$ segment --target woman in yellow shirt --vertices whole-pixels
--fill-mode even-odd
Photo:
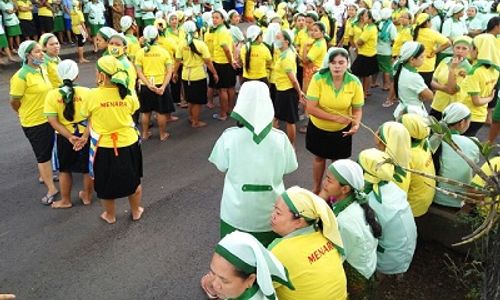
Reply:
[[[263,43],[262,30],[257,25],[252,25],[246,30],[247,41],[244,47],[242,47],[240,54],[240,63],[243,68],[243,76],[244,80],[260,80],[267,84],[268,84],[268,70],[271,66],[272,62],[272,58],[270,50]]]
[[[135,61],[135,56],[137,52],[141,47],[139,41],[135,35],[135,32],[137,32],[137,25],[131,16],[126,15],[121,18],[120,23],[122,33],[124,34],[127,41],[127,46],[126,53],[130,61],[133,62]]]
[[[218,75],[213,65],[208,47],[203,41],[195,38],[196,28],[195,22],[188,21],[184,23],[183,28],[186,34],[186,40],[181,42],[176,52],[175,58],[176,58],[173,74],[173,81],[178,81],[177,71],[181,63],[183,64],[182,81],[188,106],[189,120],[193,128],[198,128],[206,126],[207,124],[199,120],[200,113],[202,105],[207,104],[207,82],[204,68],[205,64],[215,80],[218,81]]]
[[[347,288],[346,277],[342,265],[343,245],[335,215],[326,202],[316,195],[302,188],[296,186],[288,189],[278,198],[275,204],[271,219],[272,230],[283,237],[275,240],[268,248],[288,270],[289,276],[294,288],[293,290],[282,284],[274,283],[279,300],[315,300],[319,299],[342,300],[347,298]],[[318,227],[320,222],[323,227]]]
[[[401,13],[399,19],[399,23],[401,27],[395,40],[392,49],[392,56],[394,61],[400,54],[401,48],[405,42],[414,40],[412,34],[413,30],[412,23],[413,19],[413,15],[409,12],[404,12],[406,13]]]
[[[415,28],[413,32],[413,40],[420,43],[424,46],[424,61],[422,65],[417,68],[418,73],[424,78],[424,81],[429,88],[431,88],[432,76],[435,69],[436,59],[436,55],[440,53],[451,45],[451,42],[445,36],[431,28],[432,24],[430,14],[422,13],[417,16],[416,21]]]
[[[72,207],[71,197],[72,181],[72,173],[83,173],[83,190],[78,193],[79,197],[85,206],[91,204],[93,185],[92,181],[88,173],[89,149],[88,138],[82,137],[87,126],[87,120],[81,116],[80,111],[84,101],[90,101],[87,97],[89,90],[83,87],[79,87],[74,84],[79,72],[77,64],[71,60],[64,60],[58,66],[58,71],[59,75],[63,81],[63,86],[59,88],[51,90],[47,95],[44,108],[44,113],[47,117],[50,124],[58,134],[57,141],[57,149],[59,164],[59,178],[61,193],[61,200],[52,203],[52,208],[68,208]]]
[[[469,136],[475,136],[476,134],[486,121],[488,112],[488,103],[494,99],[498,90],[495,90],[498,82],[500,66],[500,55],[497,46],[497,40],[495,36],[489,33],[485,33],[476,36],[473,40],[474,49],[471,53],[472,57],[476,62],[469,73],[460,85],[460,89],[464,94],[462,101],[471,111],[471,120],[470,125],[464,135]]]
[[[347,71],[349,63],[349,55],[346,49],[340,48],[330,48],[324,59],[322,68],[314,75],[307,91],[306,102],[306,110],[310,116],[310,120],[308,124],[306,138],[306,149],[314,154],[313,165],[313,193],[319,193],[326,165],[326,159],[334,160],[351,157],[352,137],[358,130],[362,115],[362,107],[364,103],[363,90],[361,83],[357,77]]]
[[[303,90],[307,90],[310,82],[313,75],[322,65],[323,59],[327,51],[327,43],[324,36],[325,34],[325,27],[323,23],[319,22],[315,22],[311,27],[310,34],[312,40],[306,43],[301,54],[302,58],[302,61],[304,65],[303,84],[302,86]]]
[[[453,57],[444,58],[439,64],[433,74],[432,88],[436,90],[431,106],[431,110],[429,114],[433,116],[438,120],[442,120],[442,113],[449,104],[453,102],[460,102],[464,94],[459,92],[459,87],[462,82],[471,69],[471,66],[467,58],[472,47],[472,38],[466,36],[456,37],[453,43]]]
[[[119,61],[110,54],[99,59],[97,63],[97,77],[99,86],[89,91],[88,98],[93,101],[84,101],[81,111],[81,115],[89,120],[90,126],[83,137],[90,138],[89,167],[89,174],[94,177],[94,188],[103,205],[104,211],[100,216],[105,222],[112,224],[116,222],[115,205],[115,199],[124,197],[128,197],[132,220],[136,221],[140,219],[144,210],[141,206],[142,190],[141,184],[142,170],[142,155],[138,140],[138,134],[131,116],[140,107],[137,99],[130,96],[131,92],[127,86],[128,75]]]
[[[427,124],[427,120],[421,116],[416,114],[406,114],[401,117],[401,122],[408,132],[411,138],[411,153],[410,168],[434,176],[436,175],[434,164],[431,151],[428,140],[430,129]],[[435,192],[436,180],[422,176],[413,173],[411,176],[407,198],[411,208],[414,217],[417,218],[426,214],[434,198]]]
[[[50,33],[44,33],[40,38],[39,43],[42,47],[45,53],[44,56],[45,63],[47,67],[48,76],[53,88],[58,88],[62,84],[62,80],[61,80],[57,71],[57,66],[61,60],[58,55],[60,51],[60,44],[57,38],[54,34]]]
[[[72,33],[75,35],[77,42],[77,52],[79,59],[79,64],[86,63],[91,62],[84,58],[84,51],[83,47],[87,38],[90,36],[85,25],[85,21],[83,13],[80,8],[80,2],[77,0],[73,0],[72,4],[73,6],[70,13]]]
[[[347,7],[347,18],[345,22],[345,26],[344,33],[342,39],[342,47],[347,50],[349,50],[350,40],[353,28],[353,24],[352,24],[356,16],[356,13],[358,9],[359,8],[357,4],[353,3],[349,3]]]
[[[184,31],[180,27],[180,21],[178,16],[175,12],[168,15],[167,18],[168,26],[165,31],[164,37],[174,45],[172,52],[169,48],[169,52],[173,58],[175,55],[175,51],[181,41],[185,40],[185,35]],[[170,87],[171,91],[172,98],[174,103],[178,104],[180,107],[185,108],[187,107],[184,97],[182,89],[182,85],[180,81],[176,82],[172,82]],[[181,76],[182,72],[182,64],[177,72],[177,76]]]
[[[394,23],[399,31],[402,27],[402,24],[400,24],[400,18],[402,14],[409,12],[408,4],[408,0],[394,0],[392,1],[393,9],[392,18]]]
[[[49,205],[53,202],[54,198],[58,193],[58,191],[54,184],[51,162],[52,151],[54,142],[54,131],[43,114],[44,102],[47,94],[52,88],[44,63],[44,54],[40,45],[34,41],[23,41],[19,47],[18,54],[23,61],[23,65],[12,77],[10,81],[10,104],[12,108],[18,115],[24,133],[31,145],[37,160],[39,173],[48,190],[46,195],[41,200],[42,204]]]
[[[157,43],[158,35],[158,30],[152,25],[148,25],[144,30],[145,47],[139,50],[136,56],[135,63],[139,79],[141,81],[139,97],[141,105],[140,110],[142,114],[142,139],[147,140],[152,134],[148,130],[152,111],[156,111],[160,137],[160,141],[165,141],[170,135],[166,130],[167,122],[170,118],[170,114],[175,111],[175,107],[173,103],[171,95],[168,89],[172,73],[173,60],[169,53]]]
[[[370,10],[365,10],[361,15],[359,19],[359,25],[357,25],[363,29],[358,39],[354,40],[357,50],[357,56],[351,68],[353,73],[362,80],[363,88],[366,97],[370,95],[369,90],[371,82],[371,76],[378,73],[377,48],[378,34],[377,26],[373,24],[374,20]]]

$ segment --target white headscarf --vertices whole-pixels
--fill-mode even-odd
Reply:
[[[386,20],[390,18],[391,18],[393,10],[389,8],[383,8],[380,13],[380,16],[382,20]]]
[[[58,64],[57,69],[59,75],[62,80],[67,80],[74,81],[78,75],[79,71],[77,63],[72,60],[68,59],[62,61]]]
[[[324,56],[322,65],[321,70],[328,69],[329,69],[330,57],[338,53],[343,53],[349,57],[349,55],[348,51],[343,48],[334,47],[330,47],[332,48],[329,48],[326,55]],[[348,57],[348,69],[350,66],[350,60]]]
[[[268,86],[264,83],[260,81],[247,81],[241,86],[237,101],[233,111],[230,116],[239,122],[252,132],[254,142],[258,144],[264,139],[271,130],[274,117],[274,110],[270,95]]]
[[[110,38],[110,37],[116,34],[117,34],[116,30],[110,27],[105,27],[107,26],[100,28],[98,32],[107,42]]]
[[[254,237],[247,233],[236,231],[225,236],[218,244],[214,251],[224,258],[240,271],[246,274],[256,274],[256,282],[261,292],[269,299],[277,299],[273,285],[273,277],[290,289],[294,289],[288,277],[288,273],[286,269],[279,260]]]
[[[455,102],[446,107],[444,111],[443,112],[443,116],[442,120],[446,123],[449,124],[453,124],[463,120],[464,119],[468,118],[471,114],[470,109],[465,105],[461,103],[457,102]]]
[[[464,5],[459,3],[458,3],[454,5],[448,10],[448,12],[447,16],[450,17],[451,17],[456,14],[464,10]]]
[[[264,43],[268,45],[268,46],[272,46],[275,40],[276,35],[281,29],[280,25],[276,23],[270,23],[267,30],[263,35],[263,39]]]
[[[186,21],[183,25],[184,32],[186,33],[186,40],[188,45],[190,45],[192,42],[194,37],[194,33],[195,33],[197,29],[196,24],[192,21]]]
[[[247,40],[250,42],[254,42],[257,38],[262,32],[262,31],[259,26],[255,25],[250,25],[252,26],[249,26],[246,32]]]
[[[37,42],[30,40],[25,40],[27,41],[23,41],[19,46],[18,51],[18,56],[24,61],[22,62],[26,61],[26,59],[27,55],[31,52],[37,43]]]
[[[342,185],[349,185],[354,189],[358,191],[363,191],[364,187],[364,182],[363,171],[361,167],[355,162],[349,159],[341,159],[337,160],[328,166],[328,169]]]
[[[403,65],[408,62],[408,60],[412,57],[414,57],[423,46],[421,43],[413,41],[406,41],[401,48],[399,57],[398,58],[394,64],[394,72],[396,73],[399,68],[400,65]]]
[[[155,26],[151,25],[149,25],[144,28],[143,35],[146,41],[150,42],[158,37],[158,30]]]
[[[133,24],[133,20],[131,16],[125,15],[120,20],[120,25],[122,32],[126,32]]]

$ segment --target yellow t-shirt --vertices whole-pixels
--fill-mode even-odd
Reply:
[[[45,54],[44,57],[45,63],[47,67],[47,71],[49,80],[51,83],[53,88],[59,88],[62,84],[62,80],[59,75],[57,70],[59,62],[61,61],[59,57],[57,57],[53,58]]]
[[[346,20],[345,25],[343,40],[343,46],[348,46],[349,44],[349,40],[352,35],[353,27],[352,22],[352,18],[350,18]]]
[[[40,7],[38,11],[38,16],[51,17],[53,17],[53,13],[50,9],[45,6],[41,7]],[[46,3],[47,5],[51,6],[53,2],[52,0],[47,0]]]
[[[376,25],[372,24],[368,24],[363,27],[363,28],[362,32],[359,38],[361,40],[364,42],[362,46],[358,48],[358,53],[359,55],[363,55],[368,57],[372,57],[376,55],[377,53],[377,48],[378,30]]]
[[[336,300],[347,299],[347,286],[346,277],[343,269],[341,256],[333,243],[328,240],[318,231],[281,239],[276,243],[271,246],[271,251],[286,268],[288,271],[290,280],[296,290],[292,290],[285,286],[275,283],[275,287],[278,299],[291,300],[317,300],[321,299]]]
[[[307,53],[307,58],[314,64],[317,69],[321,68],[323,61],[325,54],[326,56],[327,50],[327,44],[325,39],[321,37],[321,39],[314,41]]]
[[[171,28],[167,28],[165,32],[165,37],[173,40],[175,45],[179,45],[180,42],[184,40],[185,40],[185,33],[183,29],[182,28],[178,29],[177,33],[175,33]]]
[[[333,85],[333,80],[330,72],[328,71],[323,73],[319,72],[314,74],[307,90],[307,99],[313,101],[318,101],[318,107],[324,111],[331,114],[340,114],[348,116],[352,116],[352,108],[361,108],[364,104],[364,95],[362,85],[358,78],[353,74],[346,72],[344,75],[343,83],[340,89],[336,90]],[[323,130],[332,132],[339,131],[349,126],[326,120],[320,119],[312,115],[309,116],[315,126]]]
[[[436,184],[435,180],[421,176],[413,173],[410,178],[410,183],[408,193],[408,200],[414,217],[418,217],[427,213],[429,207],[432,203],[435,193],[435,189],[433,188]],[[431,154],[429,150],[425,150],[420,146],[415,146],[411,148],[411,155],[410,168],[414,170],[420,171],[431,175],[435,175],[435,169]]]
[[[204,42],[200,40],[194,39],[193,43],[197,50],[201,55],[197,55],[196,53],[192,52],[186,41],[182,42],[176,52],[176,60],[182,61],[183,65],[182,76],[182,80],[189,81],[196,81],[201,80],[206,78],[206,73],[204,68],[205,60],[211,58],[209,50],[207,46]]]
[[[350,29],[349,36],[349,40],[351,40],[355,43],[360,37],[363,31],[363,29],[357,24],[352,24],[351,31]]]
[[[125,37],[127,41],[127,49],[126,51],[127,55],[131,62],[135,62],[135,57],[137,53],[141,48],[140,44],[137,38],[132,34],[126,34]]]
[[[400,50],[403,44],[408,41],[412,41],[413,39],[411,26],[407,26],[405,27],[401,27],[401,29],[398,33],[394,42],[392,50],[392,56],[395,57],[399,56],[400,52]]]
[[[74,87],[75,93],[73,99],[75,111],[73,122],[68,120],[64,117],[64,112],[65,106],[63,97],[59,89],[52,89],[47,95],[45,100],[44,111],[45,116],[53,116],[58,118],[59,123],[66,127],[70,133],[74,133],[77,126],[79,132],[83,134],[86,126],[82,126],[81,122],[87,120],[81,114],[81,108],[84,101],[88,101],[88,94],[90,90],[84,87]]]
[[[84,16],[82,11],[78,10],[78,11],[73,9],[70,15],[71,19],[72,31],[75,35],[82,34],[82,33],[80,29],[80,25],[84,26],[83,25],[85,22]]]
[[[498,79],[499,71],[492,67],[488,68],[481,66],[471,74],[467,75],[465,79],[461,82],[460,89],[464,94],[462,101],[471,111],[471,121],[485,123],[487,116],[487,108],[488,104],[486,104],[479,106],[474,105],[471,96],[477,95],[482,98],[490,96],[494,89]]]
[[[108,148],[114,148],[112,137],[113,132],[117,134],[116,146],[117,148],[130,146],[138,141],[138,135],[133,123],[132,115],[139,107],[139,100],[135,97],[128,96],[121,100],[117,87],[99,87],[90,90],[88,94],[88,101],[84,101],[81,110],[82,117],[89,119],[93,131],[100,134],[99,147]]]
[[[159,45],[156,44],[151,46],[149,51],[145,53],[145,48],[140,49],[136,54],[135,63],[136,66],[142,68],[143,75],[149,80],[153,79],[152,82],[153,84],[158,85],[163,84],[166,75],[168,71],[172,66],[172,58],[166,49],[164,49]]]
[[[159,36],[158,39],[158,43],[163,49],[167,50],[171,57],[175,57],[175,55],[177,48],[180,43],[176,40],[166,36]]]
[[[264,78],[268,76],[268,70],[267,66],[270,66],[272,62],[272,58],[270,50],[263,43],[251,45],[251,51],[250,64],[247,70],[246,61],[247,50],[246,46],[242,46],[240,53],[240,57],[243,64],[243,77],[249,79],[259,79]]]
[[[484,180],[478,175],[476,174],[473,178],[471,182],[471,184],[476,186],[479,187],[483,187],[486,185]],[[500,170],[500,156],[497,156],[491,159],[490,160],[491,165],[493,169],[494,170]],[[492,174],[492,170],[487,163],[484,163],[481,169],[487,176],[491,176]],[[479,210],[480,214],[484,217],[488,214],[490,209],[489,206],[483,206],[479,208]],[[500,212],[500,205],[497,204],[497,212]],[[491,200],[492,199],[488,198],[484,200],[490,202]]]
[[[402,14],[408,12],[408,8],[404,7],[402,8],[398,8],[393,11],[392,15],[392,19],[395,24],[399,24],[399,20]],[[396,25],[398,32],[403,28],[401,25]]]
[[[295,32],[294,43],[296,49],[301,49],[301,48],[304,44],[308,38],[308,34],[306,29],[305,28]]]
[[[233,43],[232,36],[230,32],[224,25],[220,25],[213,33],[213,44],[214,48],[213,59],[214,62],[220,64],[233,63],[228,60],[224,51],[223,46],[227,46],[231,54],[233,50]]]
[[[44,104],[47,93],[53,88],[48,78],[47,71],[44,66],[39,69],[35,69],[27,65],[22,65],[24,66],[13,75],[10,81],[10,94],[11,98],[20,100],[21,104],[18,111],[20,120],[21,126],[26,127],[33,127],[47,122],[47,118],[43,115]]]
[[[208,48],[210,54],[213,58],[214,50],[214,44],[213,46],[214,37],[213,33],[209,31],[207,31],[204,35],[204,41],[206,44]]]
[[[418,35],[417,42],[420,42],[425,47],[424,54],[424,60],[423,65],[416,69],[419,72],[433,72],[435,68],[436,58],[436,54],[429,58],[428,55],[432,52],[437,48],[449,41],[445,36],[438,32],[430,28],[421,28]]]
[[[464,93],[457,92],[454,96],[439,90],[435,92],[433,101],[431,106],[435,111],[442,112],[450,104],[454,102],[462,102],[464,97]],[[433,74],[433,80],[441,84],[447,85],[448,80],[449,72],[449,65],[451,61],[452,57],[447,57],[441,61],[436,69]],[[471,67],[470,63],[465,59],[460,64],[455,70],[456,83],[459,87],[461,83],[465,78],[467,73],[470,71]]]
[[[286,51],[281,53],[278,59],[277,64],[275,70],[275,83],[277,91],[285,91],[294,87],[288,76],[288,73],[292,72],[293,74],[297,74],[296,54],[292,50],[288,49]]]
[[[26,11],[21,11],[19,10],[18,12],[18,16],[19,20],[26,20],[30,21],[33,19],[32,10]],[[32,2],[29,0],[19,0],[15,3],[17,3],[18,8],[29,8],[31,5],[32,7]]]
[[[269,82],[273,84],[275,84],[276,80],[276,70],[278,67],[278,62],[281,52],[277,47],[274,47],[272,57],[272,63],[269,76]]]

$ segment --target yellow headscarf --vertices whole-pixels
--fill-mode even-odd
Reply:
[[[500,53],[496,43],[497,43],[496,38],[493,34],[484,33],[476,36],[473,40],[474,45],[477,49],[478,54],[477,55],[477,61],[474,67],[471,72],[474,72],[475,69],[481,65],[486,64],[492,65],[495,69],[500,70]]]
[[[408,169],[410,163],[411,157],[410,148],[411,150],[411,139],[408,130],[401,124],[393,121],[389,121],[381,125],[379,129],[378,134],[380,138],[385,144],[386,148],[385,152],[396,162],[402,166]]]
[[[430,133],[430,129],[425,120],[422,116],[415,114],[406,114],[402,116],[401,122],[408,131],[412,139],[413,139],[412,144],[413,147],[418,146],[423,146],[427,150],[427,144],[426,139]]]
[[[382,199],[380,191],[380,186],[387,183],[393,179],[395,170],[394,165],[388,163],[389,157],[386,153],[374,148],[370,148],[362,151],[359,155],[358,161],[360,165],[364,170],[365,188],[365,193],[373,192],[376,199],[380,202],[382,202]]]
[[[97,62],[97,69],[111,78],[111,82],[117,85],[121,85],[126,88],[129,95],[131,94],[128,83],[128,73],[123,68],[123,64],[117,59],[114,56],[108,55],[100,58]]]
[[[343,245],[336,218],[333,212],[326,202],[318,196],[311,192],[298,186],[294,186],[286,190],[281,196],[284,201],[292,213],[298,217],[302,217],[309,223],[315,223],[321,220],[323,225],[322,235],[330,241],[334,244],[341,254],[343,254]]]
[[[429,20],[430,20],[430,15],[426,13],[420,13],[417,17],[415,22],[416,26],[419,26],[423,24]]]

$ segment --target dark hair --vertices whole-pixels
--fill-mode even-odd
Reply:
[[[72,81],[68,79],[64,79],[63,81],[63,85],[64,87],[68,87],[70,92],[69,93],[70,98],[69,102],[63,101],[65,106],[64,108],[63,115],[65,119],[69,121],[73,121],[74,119],[75,112],[74,97],[74,86]]]
[[[414,31],[413,32],[413,40],[416,41],[417,41],[418,36],[419,32],[419,30],[425,26],[426,26],[427,23],[430,22],[430,19],[427,20],[421,24],[415,27]]]
[[[230,29],[230,25],[225,19],[223,15],[220,11],[215,10],[215,11],[211,13],[214,14],[216,13],[219,14],[221,18],[223,21],[223,23],[227,29]]]
[[[124,100],[127,95],[128,95],[128,91],[127,87],[121,84],[116,84],[117,88],[118,86],[118,91],[121,99]]]
[[[365,220],[371,228],[373,236],[378,239],[382,234],[382,228],[380,224],[378,223],[375,212],[373,210],[369,205],[367,202],[366,203],[360,204],[360,205],[364,212]]]
[[[404,6],[402,6],[408,9],[409,7],[409,2],[410,1],[406,0],[406,5]],[[398,3],[398,7],[402,8],[400,7],[402,7],[400,4],[402,2],[398,1],[397,5]]]
[[[234,270],[234,274],[238,277],[244,280],[245,280],[250,277],[251,274],[254,274],[252,273],[249,274],[243,271],[242,271],[235,266],[233,265]]]
[[[492,31],[494,27],[498,26],[500,23],[500,16],[495,16],[488,21],[486,29],[486,32],[488,32]]]
[[[248,72],[250,68],[250,63],[252,43],[250,40],[250,46],[246,45],[245,48],[246,48],[245,61],[245,70]],[[261,36],[262,36],[262,32],[256,37],[255,41],[256,40]]]
[[[194,53],[199,56],[201,56],[201,54],[196,47],[195,43],[194,45],[194,39],[189,46],[190,50]]]
[[[335,33],[336,22],[335,18],[329,15],[327,15],[329,23],[330,28],[330,32],[326,33],[333,39],[335,35]]]
[[[394,90],[396,97],[399,97],[398,91],[399,81],[400,74],[404,64],[400,64],[397,69],[395,74],[394,77],[393,86],[394,84]],[[425,50],[425,48],[422,44],[419,48],[419,49],[410,59],[413,57],[417,57],[421,55]]]

